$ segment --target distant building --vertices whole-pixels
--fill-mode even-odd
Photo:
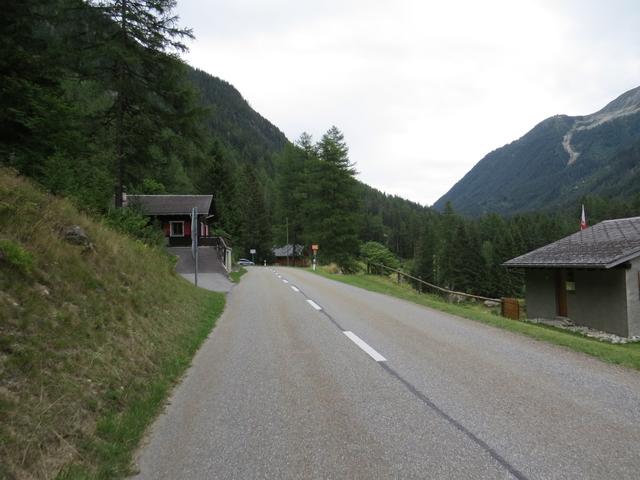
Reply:
[[[532,318],[545,318],[566,317],[575,323],[626,337],[640,335],[640,216],[605,221],[533,251],[505,262],[505,266],[525,269],[526,301],[527,317]]]
[[[191,246],[193,231],[197,232],[201,240],[200,244],[207,244],[206,239],[212,238],[210,234],[210,222],[213,217],[212,195],[125,195],[125,206],[137,208],[144,214],[159,222],[167,240],[167,244],[171,246]],[[195,226],[191,224],[191,212],[194,207],[197,207],[198,215],[198,222]]]
[[[309,260],[308,255],[303,245],[297,244],[295,245],[290,244],[273,248],[274,263],[275,265],[284,266],[309,267]]]

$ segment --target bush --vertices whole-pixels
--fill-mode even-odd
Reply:
[[[370,241],[365,243],[361,247],[361,256],[367,261],[381,264],[393,268],[399,269],[400,263],[396,256],[385,246],[375,241]]]
[[[353,274],[357,273],[361,270],[360,265],[356,260],[356,259],[350,256],[347,256],[340,259],[339,262],[340,268],[343,274]]]
[[[0,239],[0,261],[9,265],[22,273],[29,273],[33,266],[33,259],[32,255],[19,245],[11,240],[4,239]]]
[[[106,225],[120,232],[139,240],[148,245],[155,246],[162,246],[165,242],[164,234],[160,227],[150,222],[149,218],[131,208],[112,209],[105,217],[105,221]]]
[[[326,272],[332,274],[336,274],[340,273],[340,269],[337,264],[332,262],[325,266],[324,269]]]

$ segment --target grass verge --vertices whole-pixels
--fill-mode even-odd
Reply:
[[[247,271],[244,267],[240,266],[238,271],[230,271],[229,276],[230,280],[235,283],[239,283],[239,282],[241,278]]]
[[[195,287],[174,273],[172,259],[162,251],[120,234],[79,212],[68,201],[48,195],[11,171],[0,170],[0,478],[19,479],[48,479],[121,478],[128,475],[131,457],[146,427],[155,417],[172,386],[189,364],[193,354],[211,329],[224,306],[224,296]],[[86,233],[91,245],[77,245],[67,239],[65,231],[76,224]]]
[[[490,312],[486,308],[476,305],[465,305],[449,303],[437,296],[428,294],[421,294],[407,284],[398,284],[387,277],[372,275],[360,274],[346,275],[329,273],[319,268],[315,273],[327,278],[371,291],[388,295],[442,311],[448,313],[487,324],[495,327],[525,335],[535,339],[562,346],[573,350],[591,355],[607,362],[640,370],[640,343],[620,345],[610,344],[586,337],[576,333],[563,331],[549,326],[511,320]]]
[[[144,387],[128,393],[126,400],[119,408],[114,408],[103,413],[97,421],[96,436],[83,444],[79,453],[85,460],[67,465],[57,476],[58,480],[103,479],[123,478],[133,473],[130,468],[132,457],[147,428],[155,419],[160,412],[173,387],[191,363],[193,357],[200,346],[207,337],[224,308],[224,296],[220,294],[211,294],[203,303],[203,309],[194,327],[176,339],[175,349],[162,360],[160,367],[155,375],[146,379],[147,383]]]

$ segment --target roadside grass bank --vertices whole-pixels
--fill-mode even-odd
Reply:
[[[210,331],[224,307],[224,295],[197,288],[173,272],[174,261],[164,252],[117,233],[103,224],[80,213],[68,202],[45,193],[10,171],[0,170],[0,478],[23,479],[101,479],[122,478],[129,474],[132,456],[145,431],[161,409],[172,387],[189,365],[194,353]],[[76,245],[63,233],[75,224],[85,232],[91,244]]]
[[[239,283],[239,282],[241,278],[247,271],[244,267],[240,266],[240,268],[236,271],[230,271],[229,276],[230,280],[234,283]]]
[[[422,305],[465,318],[477,321],[506,330],[518,333],[543,341],[566,347],[573,350],[591,355],[607,362],[640,370],[640,344],[610,344],[586,337],[576,333],[561,331],[549,326],[511,320],[489,312],[485,308],[478,305],[468,304],[464,305],[449,303],[436,295],[419,293],[407,284],[398,284],[388,277],[375,275],[359,274],[352,274],[348,275],[329,273],[320,267],[315,273],[327,278],[371,291],[388,295]]]

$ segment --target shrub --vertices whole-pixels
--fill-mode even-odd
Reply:
[[[0,261],[4,262],[19,271],[25,273],[29,273],[33,266],[33,259],[32,255],[19,245],[11,240],[5,239],[0,239]]]
[[[393,268],[398,268],[400,264],[396,256],[385,246],[375,241],[370,241],[365,243],[361,247],[361,256],[367,261],[381,264]]]
[[[337,264],[332,262],[325,266],[324,268],[326,272],[332,274],[336,274],[340,273],[340,269]]]
[[[159,226],[150,222],[148,217],[143,215],[132,208],[112,209],[105,217],[105,223],[115,230],[128,235],[143,242],[148,245],[155,246],[160,246],[164,245],[165,239],[164,235]]]
[[[360,272],[360,264],[356,260],[356,259],[350,256],[344,256],[338,260],[339,265],[341,270],[343,274],[354,274]]]

